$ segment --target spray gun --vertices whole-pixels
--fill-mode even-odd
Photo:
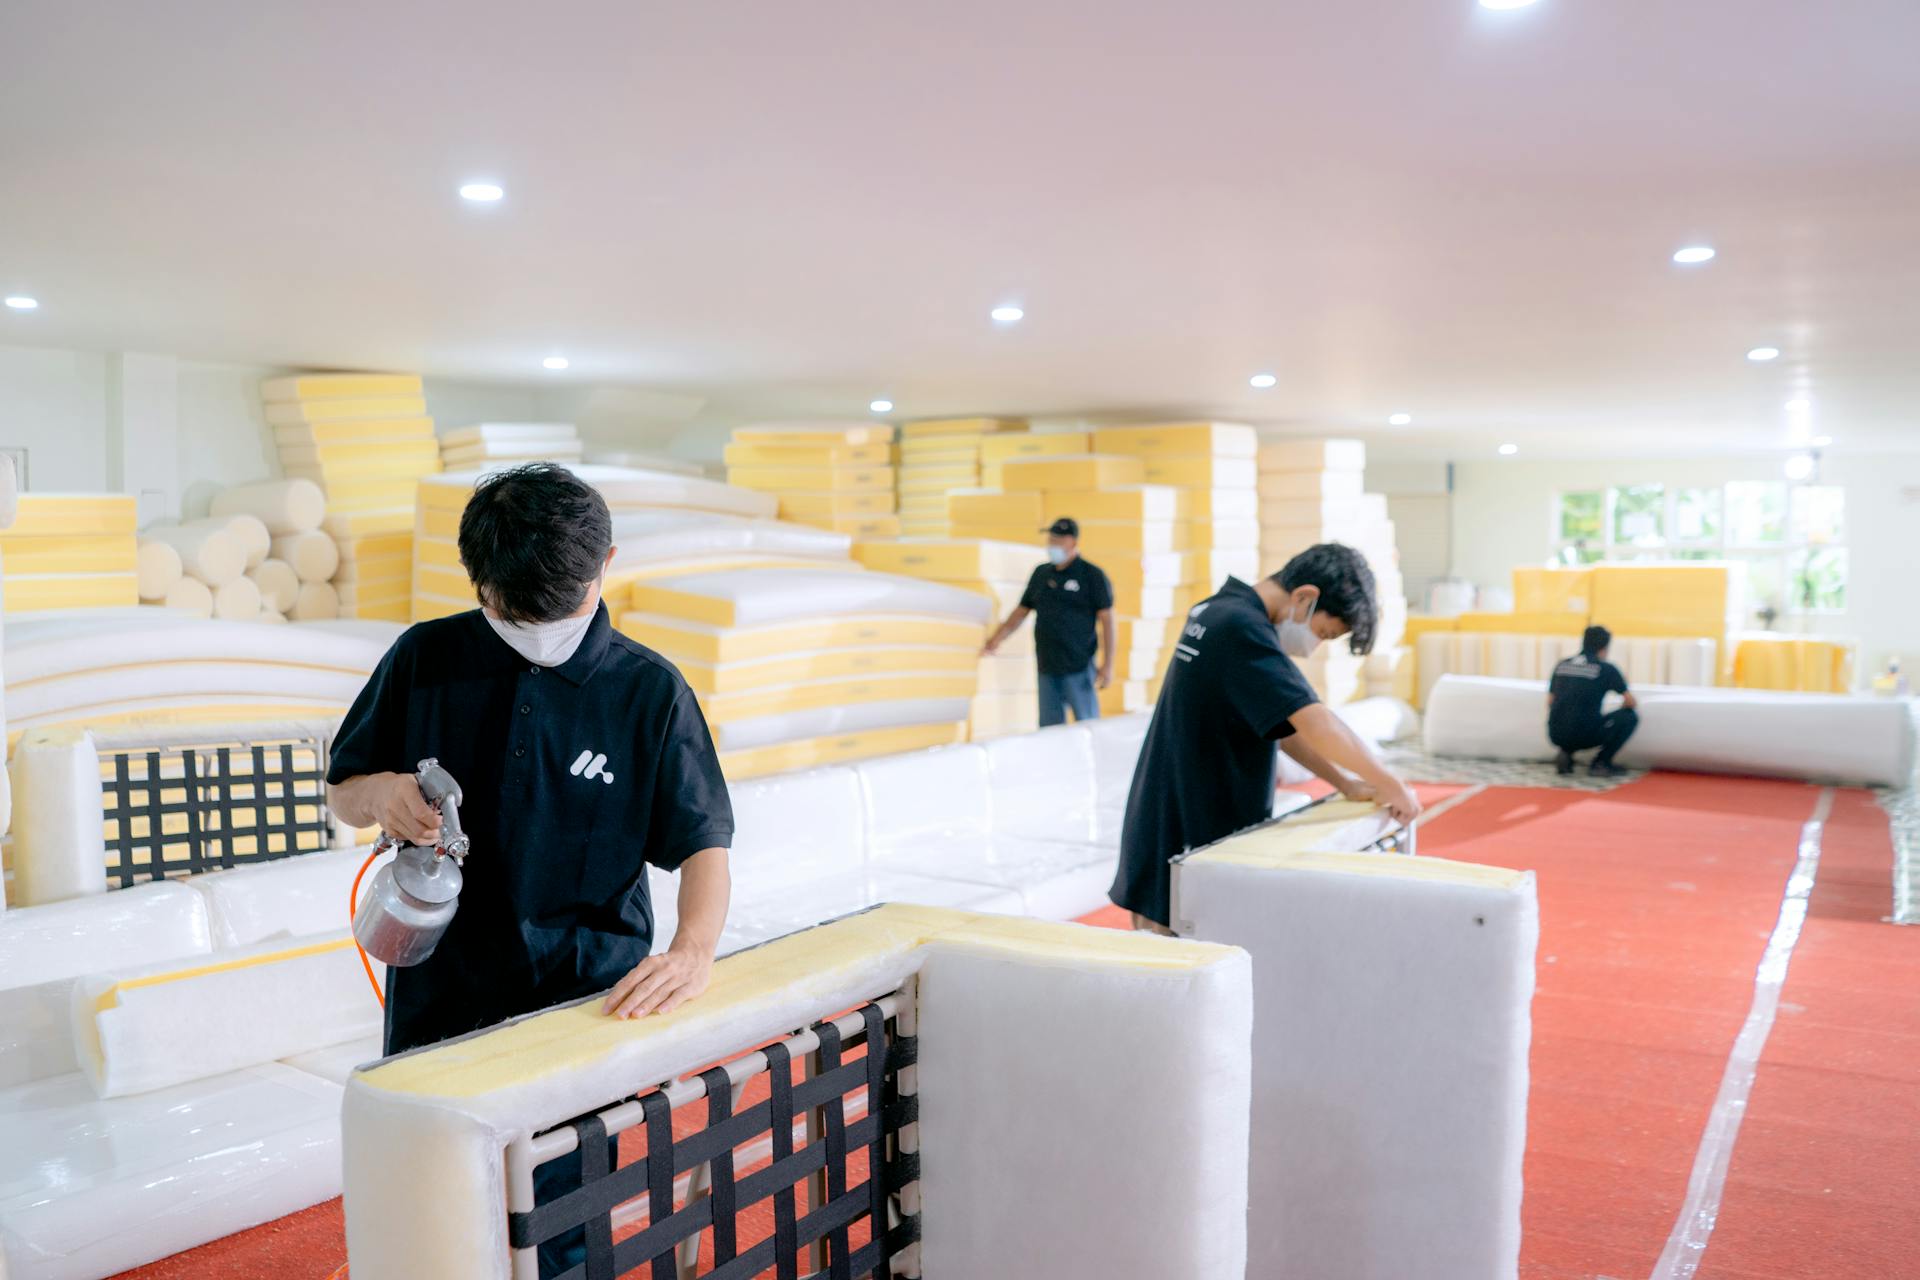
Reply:
[[[419,761],[415,778],[424,799],[440,816],[440,840],[430,847],[402,841],[383,831],[368,861],[389,850],[397,850],[394,859],[377,873],[366,897],[354,909],[352,931],[357,942],[366,953],[390,966],[407,967],[420,963],[430,956],[455,914],[463,881],[461,866],[471,844],[461,827],[458,809],[463,798],[459,785],[435,758]]]

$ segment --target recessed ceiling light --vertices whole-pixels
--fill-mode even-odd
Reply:
[[[1789,480],[1799,481],[1811,477],[1815,467],[1815,461],[1811,454],[1799,453],[1787,457],[1784,466],[1784,473]]]
[[[37,309],[39,305],[37,299],[22,294],[5,297],[4,302],[8,308],[23,311],[28,311]]]
[[[481,182],[463,184],[459,189],[460,196],[467,201],[478,203],[489,203],[498,201],[503,198],[504,192],[503,188],[497,184]]]
[[[570,363],[567,357],[555,355],[544,358],[542,362],[544,368],[555,371],[564,370],[569,367]]]
[[[1829,446],[1833,443],[1833,437],[1826,435],[1821,435],[1813,438],[1809,443],[1816,448],[1823,448]]]
[[[875,413],[883,413],[890,412],[894,407],[893,401],[885,399],[875,399],[869,403],[869,410]]]
[[[1277,377],[1269,373],[1259,373],[1249,378],[1249,385],[1257,389],[1266,389],[1274,387],[1277,383]]]
[[[1412,415],[1402,412],[1393,414],[1388,419],[1389,425],[1400,426],[1409,425],[1412,421]]]
[[[1811,408],[1810,400],[1803,398],[1796,398],[1785,403],[1783,407],[1788,413],[1807,413]]]
[[[1021,307],[1014,305],[1002,305],[994,308],[990,314],[995,323],[1010,324],[1020,321],[1024,316],[1024,312]]]
[[[1681,248],[1672,255],[1672,262],[1683,265],[1696,265],[1711,261],[1716,255],[1716,251],[1710,246],[1699,245]]]
[[[1486,9],[1499,11],[1519,9],[1532,6],[1538,0],[1479,0],[1480,6]]]
[[[1764,346],[1751,349],[1747,354],[1747,360],[1754,362],[1765,362],[1773,360],[1779,357],[1781,353],[1777,347]]]
[[[1512,456],[1518,453],[1519,449],[1518,445],[1513,443],[1504,443],[1498,447],[1498,453],[1503,456]]]

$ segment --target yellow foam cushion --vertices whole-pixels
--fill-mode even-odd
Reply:
[[[729,780],[741,780],[800,769],[843,763],[958,743],[967,740],[965,721],[869,730],[834,737],[808,739],[718,754],[723,773]]]
[[[1201,489],[1253,488],[1257,479],[1255,464],[1248,458],[1214,457],[1189,457],[1146,455],[1145,460],[1145,479],[1149,483]]]
[[[437,472],[440,468],[437,456],[432,459],[391,457],[362,459],[353,461],[318,464],[283,459],[282,472],[287,478],[302,478],[312,480],[331,494],[335,487],[369,483],[411,480]]]
[[[1186,519],[1189,506],[1186,493],[1179,489],[1156,485],[1136,485],[1100,491],[1068,489],[1049,490],[1041,494],[1041,523],[1046,524],[1063,517],[1083,521],[1105,521],[1109,522]]]
[[[978,664],[977,646],[927,646],[917,645],[859,648],[841,648],[785,653],[744,662],[710,663],[677,656],[675,662],[690,687],[700,695],[723,695],[811,681],[907,674],[973,677]]]
[[[8,537],[0,540],[0,565],[8,575],[25,574],[40,575],[61,574],[129,573],[135,571],[138,543],[132,534],[102,535],[64,535],[37,537]]]
[[[815,519],[820,521],[819,526],[836,532],[849,534],[857,538],[901,537],[901,521],[898,515],[881,515],[877,516],[845,516]]]
[[[1425,857],[1414,858],[1396,854],[1314,852],[1312,847],[1326,840],[1339,825],[1361,821],[1378,812],[1372,804],[1336,801],[1313,807],[1281,821],[1232,836],[1204,850],[1186,855],[1189,863],[1231,864],[1277,868],[1287,867],[1346,874],[1505,889],[1522,885],[1532,872]]]
[[[895,474],[890,466],[844,467],[754,466],[728,468],[728,484],[765,492],[799,491],[804,492],[867,492],[892,490]]]
[[[1454,617],[1452,629],[1463,632],[1534,635],[1580,635],[1586,625],[1584,617],[1568,613],[1515,611],[1506,613],[1467,612]]]
[[[902,492],[898,498],[898,511],[906,517],[949,519],[951,513],[949,492],[943,490],[934,492]]]
[[[136,573],[106,573],[78,575],[17,576],[9,572],[0,582],[0,607],[9,612],[40,610],[134,606],[139,604]]]
[[[420,442],[438,444],[431,417],[393,419],[360,419],[275,426],[273,430],[276,444],[282,448],[294,446],[344,447],[363,444]]]
[[[356,604],[350,610],[343,608],[343,616],[366,620],[377,620],[405,623],[414,620],[408,600],[394,601],[396,602]]]
[[[407,531],[356,535],[335,538],[343,561],[363,560],[383,556],[410,554],[413,542],[413,535]]]
[[[449,539],[422,537],[414,539],[413,558],[415,563],[446,568],[460,569],[461,563],[459,558],[457,542]]]
[[[339,480],[325,478],[319,481],[326,492],[329,511],[363,509],[389,509],[410,503],[418,486],[418,479]]]
[[[413,588],[416,593],[426,593],[456,600],[474,601],[475,593],[473,585],[464,570],[457,567],[447,568],[423,562],[415,567],[413,574]]]
[[[418,504],[427,509],[453,512],[457,516],[465,507],[472,497],[472,486],[466,483],[435,482],[419,484],[418,489]]]
[[[1034,491],[1016,492],[965,492],[948,494],[947,509],[952,519],[958,522],[1038,528],[1042,525],[1042,494]]]
[[[896,497],[890,490],[859,492],[782,492],[778,494],[778,514],[781,519],[793,520],[894,514]]]
[[[983,418],[923,420],[904,424],[900,432],[903,441],[932,436],[965,435],[976,436],[995,433],[1027,430],[1027,422],[1023,419]]]
[[[363,399],[389,397],[420,397],[423,393],[422,378],[416,375],[349,372],[295,375],[266,380],[261,385],[262,400],[275,402],[327,399]]]
[[[1016,524],[982,524],[955,520],[950,523],[951,536],[956,539],[982,539],[990,541],[1033,544],[1036,548],[1043,542],[1043,537],[1036,527]]]
[[[322,523],[322,529],[337,539],[350,539],[358,537],[393,533],[410,536],[416,522],[416,512],[413,502],[401,505],[353,511],[329,511]]]
[[[435,462],[439,455],[438,442],[431,438],[417,440],[364,441],[335,444],[284,444],[279,448],[283,464],[291,465],[333,467],[356,467],[378,462]]]
[[[423,507],[418,512],[413,524],[413,536],[420,538],[432,537],[452,541],[457,539],[460,516],[459,512]]]
[[[891,646],[971,647],[977,652],[986,627],[959,620],[903,615],[872,615],[813,619],[747,628],[726,628],[636,609],[621,614],[619,626],[623,634],[671,658],[718,664],[751,661],[793,653],[841,648],[871,648]]]
[[[1091,435],[1083,432],[1035,433],[1007,434],[983,438],[980,445],[980,459],[983,465],[998,464],[1015,459],[1078,455],[1091,452]]]
[[[265,415],[269,424],[276,426],[358,419],[395,419],[424,417],[427,411],[424,399],[418,396],[395,396],[391,397],[349,397],[316,399],[266,404]]]
[[[1421,635],[1429,632],[1458,630],[1455,616],[1443,616],[1416,614],[1410,614],[1405,621],[1403,639],[1408,645],[1413,645]]]
[[[1593,570],[1584,568],[1522,567],[1512,569],[1512,587],[1516,612],[1532,613],[1575,613],[1583,619],[1589,614]]]
[[[711,723],[727,723],[767,716],[832,707],[901,700],[971,698],[976,691],[977,677],[971,663],[963,671],[886,673],[823,678],[775,687],[698,696],[705,713]]]
[[[852,548],[854,558],[872,570],[943,581],[999,580],[1024,575],[1031,570],[1037,558],[1029,540],[1015,545],[972,539],[885,541],[857,541]]]
[[[980,477],[979,471],[971,466],[929,468],[901,472],[898,486],[903,495],[911,493],[936,493],[944,495],[950,489],[975,487]]]
[[[1140,458],[1120,455],[1087,454],[1078,456],[1010,461],[1002,465],[1002,485],[1009,490],[1081,490],[1112,488],[1144,484],[1147,476]]]
[[[841,447],[890,443],[893,437],[893,428],[883,424],[850,424],[841,426],[822,425],[790,428],[776,427],[741,427],[733,430],[729,439],[736,444],[787,448],[806,447]]]
[[[1602,564],[1593,568],[1589,615],[1593,622],[1627,634],[1671,636],[1678,634],[1718,634],[1725,626],[1730,588],[1729,571],[1725,564]],[[1657,620],[1682,630],[1626,632],[1625,620]]]
[[[1090,555],[1122,553],[1143,554],[1187,551],[1190,544],[1190,522],[1162,522],[1142,523],[1086,521],[1080,523],[1079,547]]]
[[[1194,422],[1103,428],[1094,433],[1092,449],[1101,453],[1123,453],[1146,457],[1166,457],[1192,455],[1244,458],[1254,458],[1258,445],[1255,429],[1239,424]]]
[[[823,445],[772,445],[731,443],[724,447],[723,458],[728,467],[800,466],[819,467],[865,467],[890,465],[892,449],[887,443]]]
[[[132,535],[137,528],[137,499],[132,495],[34,493],[20,493],[18,499],[17,514],[12,527],[0,531],[0,547],[10,547],[19,539],[68,535]]]

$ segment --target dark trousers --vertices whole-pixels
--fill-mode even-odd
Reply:
[[[1043,727],[1065,724],[1067,711],[1071,710],[1076,722],[1098,719],[1100,713],[1094,665],[1090,662],[1086,670],[1066,675],[1050,675],[1042,671],[1038,676],[1038,724]]]
[[[1549,734],[1554,746],[1571,753],[1594,747],[1600,748],[1593,763],[1603,765],[1611,765],[1615,755],[1631,737],[1637,727],[1637,713],[1629,708],[1620,708],[1586,725],[1556,728]]]

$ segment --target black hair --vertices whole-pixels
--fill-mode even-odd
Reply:
[[[1593,625],[1585,629],[1582,640],[1582,652],[1588,656],[1596,655],[1609,647],[1613,636],[1605,626]]]
[[[611,543],[611,517],[601,494],[563,467],[542,461],[490,474],[479,482],[461,517],[458,534],[458,553],[480,601],[506,621],[525,624],[557,620],[577,612],[601,572]]]
[[[1319,588],[1318,610],[1344,622],[1349,629],[1349,647],[1355,655],[1369,654],[1373,645],[1377,613],[1375,577],[1359,551],[1339,543],[1322,543],[1297,554],[1271,579],[1288,593],[1307,585]]]

